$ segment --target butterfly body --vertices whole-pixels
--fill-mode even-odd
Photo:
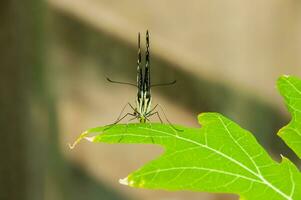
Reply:
[[[137,90],[136,107],[134,110],[134,115],[138,118],[141,123],[145,123],[152,110],[151,107],[151,100],[152,102],[150,86],[151,88],[150,79],[150,63],[149,42],[149,34],[147,30],[146,35],[146,55],[145,66],[143,69],[141,66],[141,59],[140,38],[140,32],[138,35],[138,51],[137,72]]]
[[[145,123],[147,118],[151,111],[151,100],[152,100],[150,96],[146,96],[148,95],[146,93],[141,93],[138,98],[137,96],[136,104],[136,108],[134,113],[137,118],[138,118],[141,123]]]

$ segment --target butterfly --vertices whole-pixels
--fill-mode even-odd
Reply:
[[[137,90],[136,105],[134,106],[130,103],[128,103],[124,106],[117,119],[112,125],[116,124],[128,116],[132,116],[131,120],[137,119],[141,123],[145,123],[150,120],[149,118],[154,115],[158,117],[161,123],[163,123],[162,119],[157,109],[160,108],[169,124],[172,124],[168,120],[161,106],[157,104],[152,108],[152,100],[151,89],[152,87],[161,86],[172,85],[176,83],[176,80],[166,83],[157,84],[151,85],[150,66],[150,41],[149,32],[147,29],[146,34],[146,46],[145,59],[145,63],[144,68],[141,64],[141,58],[140,33],[138,33],[138,48],[137,71],[137,84],[115,81],[107,77],[107,80],[112,83],[124,84],[134,86],[138,89]],[[131,113],[129,112],[122,116],[123,113],[127,106],[130,106],[133,112]]]

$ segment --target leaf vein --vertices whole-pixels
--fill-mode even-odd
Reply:
[[[259,184],[264,184],[262,181],[246,176],[243,175],[230,172],[216,169],[200,167],[174,167],[172,168],[158,169],[150,171],[137,175],[137,177],[145,176],[148,175],[153,174],[157,174],[171,171],[176,170],[196,170],[207,171],[211,173],[215,173],[227,175],[236,177],[248,180],[254,182],[261,183]]]

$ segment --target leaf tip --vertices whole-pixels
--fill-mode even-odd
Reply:
[[[285,164],[292,165],[292,164],[289,158],[285,157],[284,155],[280,154],[281,158],[281,163]]]
[[[280,154],[280,156],[282,160],[286,158],[285,157],[283,154]]]
[[[93,142],[95,138],[95,136],[91,136],[93,137],[85,137],[83,138],[90,142]]]
[[[281,162],[290,162],[290,160],[282,154],[280,154],[281,160]]]
[[[119,183],[123,185],[130,186],[134,186],[134,181],[132,180],[130,180],[130,182],[128,177],[121,179],[119,179]]]
[[[282,81],[290,78],[290,75],[282,75],[278,78],[277,82],[278,84]]]
[[[287,79],[291,77],[290,75],[282,75],[277,79],[279,80],[283,79]]]
[[[201,125],[205,125],[212,121],[216,120],[217,118],[222,119],[224,118],[224,116],[218,113],[214,112],[207,112],[203,113],[200,113],[198,116],[198,121]]]
[[[198,114],[197,118],[200,124],[202,122],[204,118],[206,118],[207,115],[210,115],[210,113],[202,113]]]
[[[77,144],[84,138],[90,141],[89,139],[91,138],[88,139],[88,137],[84,137],[88,134],[88,131],[86,131],[82,133],[72,144],[70,143],[68,143],[68,145],[70,149],[74,149]]]
[[[69,143],[68,144],[69,149],[72,149],[70,150],[74,149],[75,145],[73,142],[73,144]]]
[[[120,184],[128,186],[129,184],[127,176],[126,178],[120,179],[119,178],[119,182]]]
[[[285,126],[281,128],[277,133],[278,136],[281,137],[283,136],[283,130],[287,127]]]

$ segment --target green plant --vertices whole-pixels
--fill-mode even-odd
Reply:
[[[121,124],[113,127],[104,131],[105,127],[99,127],[90,129],[83,133],[78,139],[75,144],[84,138],[92,142],[117,143],[146,143],[162,145],[166,151],[158,158],[146,164],[141,168],[134,172],[124,179],[120,180],[121,183],[134,187],[154,189],[177,190],[187,190],[213,192],[234,193],[240,195],[241,199],[256,200],[260,199],[265,200],[269,199],[276,200],[296,200],[301,199],[301,174],[297,167],[288,159],[283,157],[280,163],[273,160],[250,132],[242,128],[234,122],[219,113],[202,113],[197,117],[202,128],[192,128],[180,126],[175,127],[184,131],[180,133],[168,125],[155,123],[149,124],[131,124],[127,125]],[[289,147],[293,149],[300,158],[301,154],[301,80],[295,77],[289,76],[281,76],[277,82],[278,89],[284,98],[289,111],[292,115],[292,119],[290,123],[279,131],[279,136],[286,142]],[[92,137],[90,133],[98,133]]]

